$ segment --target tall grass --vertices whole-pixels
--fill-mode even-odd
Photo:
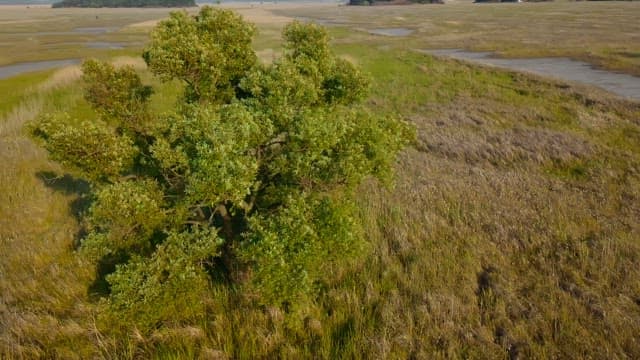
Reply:
[[[617,99],[596,89],[555,82],[531,76],[436,59],[413,52],[408,44],[335,29],[337,50],[363,67],[373,77],[373,94],[367,103],[374,111],[396,114],[416,124],[418,141],[398,158],[396,187],[385,188],[374,182],[363,183],[357,199],[369,246],[357,262],[334,269],[318,286],[318,296],[289,309],[257,306],[252,299],[228,284],[213,285],[211,297],[204,299],[208,313],[204,322],[161,329],[146,338],[134,330],[116,335],[95,326],[96,302],[87,295],[97,271],[73,253],[85,186],[46,158],[46,154],[26,135],[23,125],[43,110],[70,109],[76,116],[90,116],[72,69],[51,77],[47,85],[37,86],[0,121],[0,294],[0,358],[105,358],[109,359],[340,358],[640,358],[640,345],[640,104]],[[169,109],[178,92],[171,82],[154,95],[154,109],[159,112]]]
[[[11,358],[36,358],[53,356],[78,357],[92,353],[83,344],[90,343],[91,334],[85,331],[85,323],[90,317],[88,309],[79,299],[85,298],[86,286],[92,275],[92,269],[84,265],[73,253],[73,238],[78,229],[77,222],[70,212],[70,206],[76,197],[72,188],[55,179],[53,174],[64,174],[59,166],[48,161],[45,152],[29,138],[24,129],[24,124],[33,119],[45,108],[50,91],[34,88],[28,96],[6,115],[0,124],[0,161],[3,165],[0,169],[0,247],[2,251],[0,258],[0,351],[0,357]],[[42,89],[51,89],[54,83],[48,82]],[[52,81],[56,81],[58,75],[53,75]],[[55,187],[65,191],[54,191]]]
[[[78,217],[85,206],[84,196],[88,190],[85,183],[67,174],[59,165],[48,161],[46,152],[29,137],[25,125],[40,114],[61,109],[70,110],[79,116],[83,115],[82,91],[78,84],[80,72],[78,67],[67,67],[49,74],[46,80],[31,85],[18,99],[22,99],[0,120],[0,202],[0,295],[0,358],[85,358],[97,355],[101,338],[93,326],[94,306],[87,295],[96,270],[76,255],[74,251],[80,230]],[[31,79],[39,76],[28,75],[7,80],[3,84],[18,86],[24,78]],[[131,60],[124,58],[117,62],[130,64]]]

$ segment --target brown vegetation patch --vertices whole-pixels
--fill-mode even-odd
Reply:
[[[471,164],[485,161],[495,165],[506,165],[521,162],[529,161],[541,164],[549,161],[562,162],[586,158],[592,151],[592,146],[586,141],[563,132],[545,129],[517,127],[501,131],[479,132],[465,131],[461,133],[453,134],[447,131],[433,132],[420,139],[420,145],[427,150],[448,158],[459,159]]]

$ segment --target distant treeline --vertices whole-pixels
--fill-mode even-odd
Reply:
[[[443,4],[446,0],[349,0],[348,4],[351,5],[405,5],[417,3],[424,4]]]
[[[81,7],[92,8],[109,7],[113,8],[122,7],[191,7],[196,6],[195,0],[64,0],[51,5],[55,8],[68,7]]]
[[[418,3],[425,4],[442,4],[446,2],[446,0],[349,0],[348,3],[350,5],[405,5]],[[475,3],[498,3],[537,2],[549,2],[555,0],[474,0]],[[640,1],[638,0],[572,0],[575,1]]]

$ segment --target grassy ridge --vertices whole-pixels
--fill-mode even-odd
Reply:
[[[376,111],[396,113],[416,124],[419,140],[398,159],[396,187],[387,190],[372,182],[363,185],[358,199],[370,246],[355,265],[337,270],[321,284],[318,299],[288,311],[254,306],[252,300],[226,286],[216,286],[206,302],[209,314],[205,322],[167,329],[145,338],[133,332],[112,337],[93,325],[97,302],[87,296],[97,270],[86,266],[72,251],[79,226],[74,215],[83,208],[84,184],[66,175],[26,134],[22,125],[40,112],[67,108],[80,117],[89,115],[73,71],[57,72],[41,85],[36,74],[29,94],[6,102],[7,111],[0,123],[0,159],[5,165],[0,174],[0,358],[245,358],[510,358],[640,358],[640,222],[640,105],[616,99],[595,89],[547,81],[540,78],[436,59],[413,52],[412,42],[370,36],[334,28],[337,51],[358,64],[373,77],[373,93],[367,104]],[[154,99],[154,110],[164,111],[177,91],[168,84]],[[278,48],[276,40],[264,36],[263,49]],[[12,88],[20,78],[0,81],[0,87]]]

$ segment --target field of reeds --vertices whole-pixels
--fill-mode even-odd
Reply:
[[[358,199],[368,246],[355,263],[324,279],[319,297],[292,310],[256,306],[229,286],[217,286],[207,304],[208,316],[203,322],[162,329],[147,337],[135,331],[114,335],[96,325],[97,299],[90,295],[97,285],[97,270],[76,254],[80,214],[87,208],[88,188],[82,180],[70,176],[31,139],[25,126],[40,114],[64,110],[78,117],[93,116],[83,98],[77,67],[21,75],[0,81],[0,330],[0,358],[14,359],[128,359],[323,358],[388,359],[476,358],[498,359],[559,358],[640,359],[640,104],[615,97],[597,88],[431,57],[415,49],[452,47],[491,50],[510,56],[563,55],[587,60],[596,65],[637,74],[640,49],[640,3],[577,3],[450,5],[396,7],[274,6],[241,8],[261,31],[254,45],[265,62],[279,53],[279,30],[287,18],[300,17],[334,21],[329,28],[336,52],[360,66],[372,78],[372,94],[366,104],[375,111],[396,114],[416,125],[418,140],[397,159],[395,187],[386,188],[372,181],[363,184]],[[22,47],[12,39],[9,13],[0,12],[1,63],[58,57],[57,52],[42,53],[42,44]],[[61,14],[48,9],[41,18],[20,18],[23,33],[31,29],[88,27],[86,10],[66,10]],[[143,42],[151,22],[164,13],[118,10],[122,28],[115,33]],[[146,82],[157,84],[131,48],[73,53],[79,57],[93,55],[136,66]],[[176,96],[175,84],[165,84],[152,100],[156,111],[165,110]],[[369,35],[367,29],[405,27],[416,31],[405,38]]]

